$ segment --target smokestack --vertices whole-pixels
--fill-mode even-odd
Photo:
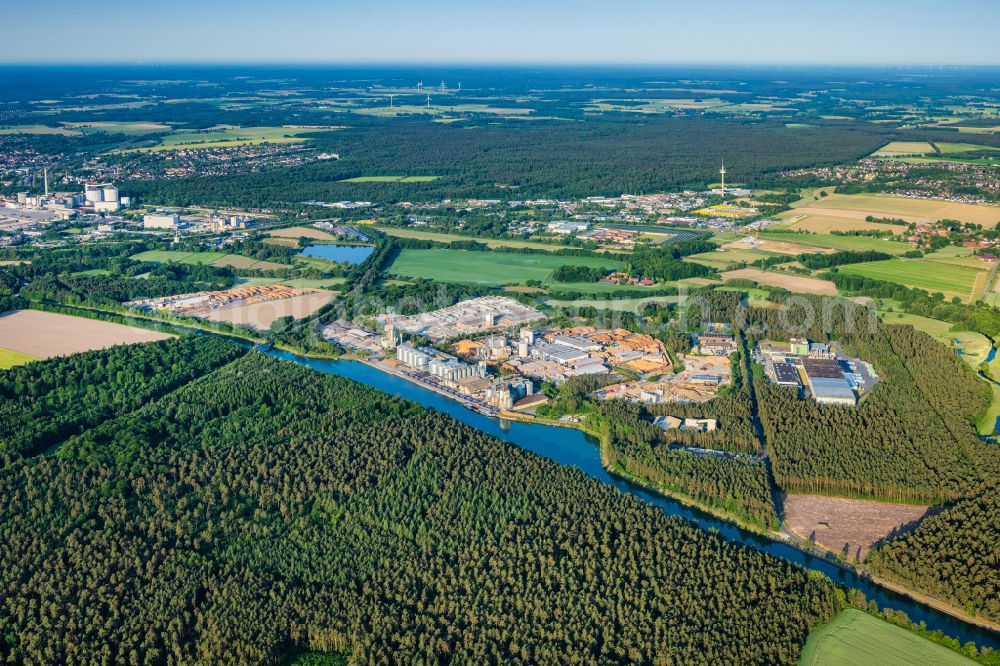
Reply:
[[[43,167],[44,181],[44,193],[46,200],[49,196],[49,187],[47,170],[47,166]]]

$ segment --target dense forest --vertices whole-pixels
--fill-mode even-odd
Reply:
[[[813,313],[829,312],[829,317],[813,316],[813,326],[805,331],[811,340],[837,339],[860,358],[873,364],[882,380],[854,407],[827,406],[800,398],[795,391],[763,381],[756,382],[761,419],[772,460],[775,481],[786,491],[831,494],[905,502],[945,503],[963,497],[980,481],[982,463],[992,453],[990,445],[979,441],[972,424],[989,402],[990,391],[954,353],[913,327],[885,325],[869,319],[868,309],[840,299],[832,310],[824,299],[811,299]],[[798,315],[786,310],[751,308],[750,315],[754,326],[774,335]]]
[[[869,126],[818,127],[806,132],[786,129],[783,122],[647,117],[641,121],[590,119],[586,122],[527,122],[515,120],[469,125],[434,124],[421,120],[366,121],[357,118],[349,130],[312,134],[311,147],[340,155],[339,160],[233,176],[129,182],[129,191],[143,200],[165,205],[235,205],[249,207],[296,205],[309,200],[335,201],[347,199],[376,201],[429,200],[457,197],[577,197],[649,192],[681,187],[701,187],[715,179],[720,161],[724,159],[733,176],[750,182],[776,170],[847,161],[868,154],[885,141],[880,129]],[[383,174],[387,164],[400,174],[441,176],[438,180],[424,183],[347,183],[345,179]]]
[[[11,662],[212,663],[275,663],[303,650],[351,652],[352,663],[444,662],[703,663],[794,664],[808,630],[836,614],[839,603],[831,583],[753,549],[738,547],[589,478],[580,471],[554,464],[435,413],[361,385],[251,353],[160,399],[70,438],[51,456],[36,456],[0,474],[0,657]],[[29,364],[25,372],[53,371],[51,363]]]
[[[186,338],[87,352],[16,367],[0,373],[0,461],[5,465],[23,455],[31,455],[104,421],[137,409],[203,374],[232,360],[241,353],[241,348],[213,337],[204,339]]]
[[[1000,623],[1000,553],[997,539],[1000,522],[1000,497],[995,476],[994,482],[936,515],[926,518],[911,532],[906,532],[879,545],[868,554],[866,563],[871,571],[877,575],[898,581],[956,605],[974,615],[982,615]]]

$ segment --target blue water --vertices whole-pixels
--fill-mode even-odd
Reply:
[[[878,585],[830,562],[783,543],[764,538],[704,512],[684,505],[668,497],[658,495],[611,475],[603,466],[600,459],[599,443],[593,438],[576,429],[492,419],[467,409],[450,399],[391,374],[385,373],[365,364],[352,361],[335,361],[305,358],[281,351],[269,351],[272,356],[297,363],[316,370],[348,378],[445,413],[477,429],[549,459],[581,470],[593,478],[660,508],[669,515],[678,516],[696,523],[703,529],[712,529],[728,541],[757,549],[824,574],[841,586],[858,589],[882,608],[891,608],[904,611],[915,622],[925,622],[929,629],[941,631],[964,642],[971,640],[981,647],[1000,648],[1000,637],[991,631],[959,620]]]
[[[986,363],[989,363],[993,361],[996,355],[997,351],[996,347],[991,347],[991,348],[985,360]]]
[[[352,264],[358,264],[365,260],[375,249],[371,246],[361,246],[326,244],[309,245],[301,251],[302,255],[325,259],[336,262],[344,262]]]

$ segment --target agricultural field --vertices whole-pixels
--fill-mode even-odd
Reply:
[[[0,348],[0,370],[7,369],[16,366],[28,363],[37,359],[37,357],[26,354],[6,348]]]
[[[496,253],[445,249],[404,249],[388,269],[388,273],[408,277],[420,277],[442,282],[473,284],[518,284],[530,280],[546,281],[557,267],[569,265],[616,268],[620,267],[620,262],[593,257],[556,256]]]
[[[82,132],[61,126],[55,127],[43,125],[16,125],[14,126],[0,126],[0,135],[11,134],[44,135],[75,136],[80,136]]]
[[[449,243],[459,241],[473,241],[484,244],[491,248],[498,247],[531,248],[549,251],[570,248],[566,245],[543,243],[542,242],[505,239],[480,238],[446,233],[395,227],[377,227],[377,230],[391,236]]]
[[[972,267],[934,261],[926,259],[897,259],[848,265],[839,267],[839,272],[892,282],[906,286],[944,294],[946,298],[958,297],[967,303],[979,298],[985,289],[988,271]]]
[[[850,664],[877,664],[881,666],[972,666],[975,662],[950,649],[932,642],[912,632],[852,608],[843,610],[833,621],[812,630],[798,662],[799,666],[844,666]]]
[[[893,231],[896,235],[906,230],[904,225],[891,225],[869,222],[859,215],[840,215],[832,214],[828,211],[807,206],[780,214],[777,219],[788,222],[788,229],[795,231],[801,231],[819,234],[828,234],[834,231]]]
[[[923,506],[814,495],[790,494],[785,497],[783,509],[785,523],[793,533],[803,539],[810,539],[823,548],[862,563],[867,553],[876,542],[901,529],[912,526],[930,512],[930,507]]]
[[[743,249],[747,246],[742,247],[732,244],[711,252],[695,254],[685,257],[686,261],[701,264],[722,271],[727,270],[742,263],[748,263],[776,256],[778,253],[764,251],[756,249]]]
[[[827,280],[790,274],[754,269],[742,269],[725,272],[721,275],[724,280],[737,279],[748,279],[762,285],[778,287],[794,292],[819,295],[834,296],[838,293],[835,284]]]
[[[897,218],[912,222],[936,221],[943,219],[951,219],[979,224],[992,229],[1000,220],[1000,207],[959,203],[940,200],[919,199],[877,194],[833,194],[809,204],[808,209],[813,212],[833,217],[843,217],[863,220],[868,215],[883,218]],[[803,209],[801,208],[795,211],[801,214]]]
[[[1000,152],[1000,148],[980,144],[960,143],[936,142],[935,144],[941,155],[952,155],[971,152],[980,152],[985,151],[996,152]]]
[[[163,250],[150,250],[131,256],[133,260],[160,263],[170,263],[210,265],[216,267],[231,267],[244,269],[273,270],[286,268],[290,266],[272,262],[258,260],[240,255],[217,252],[190,252]]]
[[[924,332],[945,346],[960,351],[960,355],[971,367],[975,368],[987,359],[991,346],[989,339],[979,333],[971,331],[953,331],[951,323],[918,315],[900,312],[891,312],[879,310],[878,314],[886,324],[911,325],[916,329]]]
[[[62,123],[63,127],[75,132],[81,132],[85,134],[100,133],[138,135],[173,131],[173,127],[165,124],[153,122],[107,121],[90,121],[86,122],[70,122]]]
[[[343,277],[321,278],[316,279],[302,278],[296,278],[285,280],[277,280],[273,278],[263,277],[241,277],[234,281],[234,287],[247,286],[274,285],[282,285],[295,288],[334,289],[346,282],[347,278]]]
[[[300,226],[295,226],[271,230],[266,234],[270,237],[296,239],[303,237],[315,240],[335,240],[335,237],[330,233],[314,227]]]
[[[533,113],[534,109],[513,107],[497,107],[485,104],[471,104],[441,105],[433,103],[429,105],[424,104],[418,105],[397,104],[393,106],[369,107],[354,109],[353,113],[370,116],[383,117],[393,117],[405,115],[417,115],[446,116],[450,114],[488,114],[506,117],[511,116],[526,116]]]
[[[636,313],[642,310],[647,305],[651,303],[661,305],[675,304],[681,302],[684,297],[680,295],[667,295],[639,298],[617,299],[584,298],[572,300],[547,299],[545,304],[555,308],[593,308],[620,312],[624,311]]]
[[[886,158],[918,156],[934,153],[934,148],[930,143],[921,141],[892,141],[870,155],[870,157],[877,158]]]
[[[127,326],[119,324],[35,310],[19,310],[0,315],[0,348],[35,358],[47,358],[118,345],[162,340],[173,336],[146,329]]]
[[[173,132],[164,136],[156,146],[134,149],[138,151],[149,152],[243,146],[267,143],[301,143],[308,140],[299,136],[306,133],[321,131],[322,128],[290,127],[250,127],[244,128],[228,125],[221,125],[204,130],[182,130]]]
[[[338,182],[353,183],[376,183],[380,182],[391,183],[411,183],[432,182],[439,179],[441,176],[362,176],[342,180]]]
[[[775,232],[761,232],[759,237],[763,240],[772,240],[815,248],[820,247],[839,251],[854,250],[858,251],[871,250],[883,252],[890,254],[899,255],[912,249],[909,243],[862,236],[841,236],[826,234],[798,234]]]
[[[725,244],[721,249],[726,250],[752,250],[773,255],[825,254],[836,252],[831,248],[817,247],[764,238],[757,239],[750,236],[746,236]]]

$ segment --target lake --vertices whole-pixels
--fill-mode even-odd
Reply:
[[[358,264],[364,261],[374,251],[374,247],[358,245],[317,244],[308,246],[302,250],[300,254],[307,256],[325,259],[331,261],[343,263]]]

